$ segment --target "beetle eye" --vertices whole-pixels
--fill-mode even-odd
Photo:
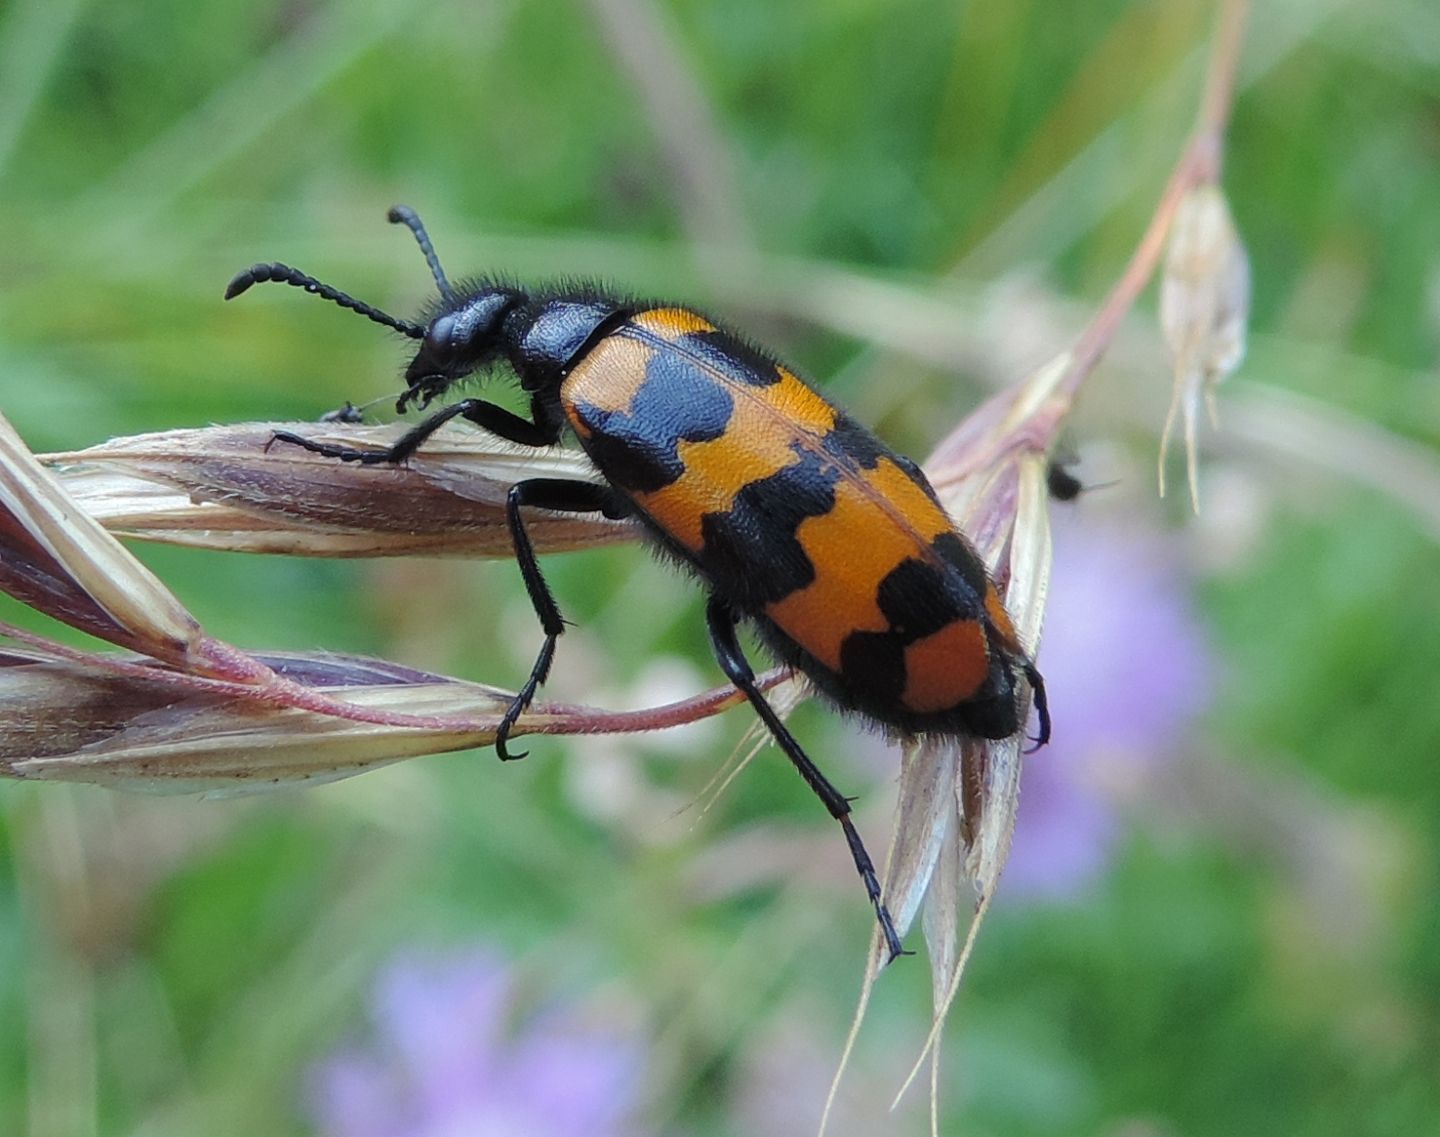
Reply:
[[[426,337],[432,347],[443,350],[447,354],[454,351],[457,323],[454,314],[445,314],[433,321],[428,330]]]

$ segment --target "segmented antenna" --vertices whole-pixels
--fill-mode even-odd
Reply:
[[[256,283],[271,282],[285,283],[298,287],[360,314],[375,322],[400,332],[413,339],[424,339],[426,327],[412,322],[399,320],[376,308],[364,303],[283,263],[259,263],[235,275],[225,290],[225,299],[229,300],[243,293]]]
[[[388,220],[392,223],[401,223],[407,226],[414,236],[425,258],[442,298],[447,301],[453,300],[455,294],[441,266],[426,229],[416,213],[408,206],[396,205],[391,207],[387,214]]]

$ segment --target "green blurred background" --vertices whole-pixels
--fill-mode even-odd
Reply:
[[[502,268],[526,280],[583,274],[720,313],[800,365],[899,448],[920,456],[982,396],[1065,348],[1132,251],[1195,112],[1213,5],[1105,0],[1084,5],[910,0],[409,3],[12,0],[0,12],[0,407],[36,450],[77,448],[113,435],[214,422],[302,418],[396,391],[403,350],[371,325],[284,289],[221,303],[226,280],[251,261],[282,259],[403,316],[427,297],[425,265],[383,211],[402,200],[424,216],[451,274]],[[1003,900],[985,931],[947,1042],[942,1130],[970,1134],[1409,1134],[1440,1131],[1440,491],[1440,16],[1419,0],[1352,5],[1296,0],[1259,6],[1249,28],[1224,180],[1255,269],[1252,351],[1204,442],[1203,515],[1154,498],[1153,460],[1169,385],[1148,296],[1089,385],[1071,435],[1087,482],[1116,482],[1064,510],[1057,546],[1112,532],[1164,550],[1168,588],[1204,642],[1204,707],[1121,764],[1077,756],[1074,791],[1107,830],[1091,872]],[[46,785],[0,785],[0,1132],[37,1135],[391,1133],[327,1121],[314,1073],[338,1044],[388,1051],[370,1008],[376,973],[398,952],[491,952],[522,1008],[585,1007],[642,1055],[621,1132],[714,1135],[812,1132],[856,993],[869,918],[837,833],[792,773],[769,751],[706,813],[693,805],[749,723],[735,713],[678,738],[534,741],[530,760],[501,768],[488,751],[420,760],[324,789],[224,801],[148,799]],[[327,562],[138,549],[214,634],[252,648],[359,651],[513,687],[539,639],[511,564]],[[546,568],[571,620],[550,694],[633,706],[712,685],[696,589],[631,547],[551,559]],[[924,1132],[923,1094],[883,1112],[928,1027],[924,957],[898,965],[878,987],[836,1133]],[[883,850],[895,755],[811,706],[795,728],[842,786],[863,793],[870,844]],[[1088,634],[1122,657],[1168,651],[1127,615],[1131,591],[1104,568]],[[1119,718],[1143,691],[1115,682]]]

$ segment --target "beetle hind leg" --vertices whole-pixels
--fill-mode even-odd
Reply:
[[[777,743],[843,830],[853,859],[875,913],[891,960],[906,953],[883,900],[879,880],[873,863],[851,818],[850,799],[839,792],[807,755],[756,686],[753,670],[744,655],[736,635],[736,614],[731,605],[713,595],[707,604],[707,622],[713,651],[727,677],[747,698]]]

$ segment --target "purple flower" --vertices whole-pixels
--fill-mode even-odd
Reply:
[[[369,1008],[374,1035],[367,1043],[340,1049],[313,1072],[309,1108],[319,1133],[329,1137],[607,1137],[632,1136],[644,1055],[631,1032],[599,1023],[578,1009],[555,1007],[518,1018],[512,979],[500,958],[482,950],[447,956],[402,955],[380,971]]]
[[[1117,804],[1183,747],[1186,728],[1208,700],[1213,669],[1204,636],[1188,604],[1187,580],[1172,544],[1160,536],[1091,515],[1074,517],[1061,510],[1054,523],[1055,557],[1040,660],[1056,730],[1052,744],[1027,759],[1023,776],[1018,822],[1000,896],[1070,897],[1084,890],[1102,872],[1124,828]]]

